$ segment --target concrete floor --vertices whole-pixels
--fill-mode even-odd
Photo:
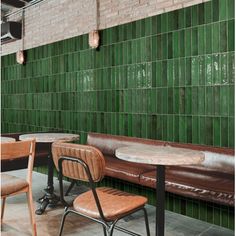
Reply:
[[[233,236],[234,232],[230,230],[204,222],[197,220],[171,212],[166,211],[165,216],[165,236]],[[7,199],[6,204],[4,219],[1,230],[1,236],[22,236],[31,235],[26,199],[23,193],[23,195]],[[82,217],[71,214],[67,218],[64,229],[64,235],[72,236],[76,235],[85,236],[96,236],[103,235],[103,231],[101,226]],[[55,208],[47,208],[47,212],[40,216],[36,216],[38,236],[54,236],[58,235],[58,231],[61,218],[63,212],[63,208],[61,205]],[[140,212],[120,221],[118,224],[142,235],[146,235],[142,213]],[[44,188],[47,181],[47,176],[36,172],[33,172],[33,191],[34,199],[36,200],[43,195],[42,189]],[[148,205],[147,208],[148,212],[151,235],[155,235],[155,207]],[[16,176],[24,176],[24,170],[10,172]],[[122,236],[126,234],[115,230],[113,236]],[[58,182],[55,178],[55,187],[57,193],[58,191]]]

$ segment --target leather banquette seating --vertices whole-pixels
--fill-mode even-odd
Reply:
[[[120,179],[151,188],[155,188],[156,184],[156,170],[155,166],[132,163],[118,159],[115,155],[115,150],[120,147],[131,145],[140,143],[147,146],[167,145],[175,147],[179,147],[201,151],[205,153],[205,160],[201,165],[179,166],[166,166],[166,173],[165,188],[167,192],[169,192],[187,197],[194,198],[202,200],[230,206],[234,206],[234,150],[229,148],[220,148],[209,146],[176,143],[156,140],[143,139],[139,138],[93,133],[89,133],[87,139],[87,144],[98,148],[104,155],[106,164],[105,175],[111,177]]]

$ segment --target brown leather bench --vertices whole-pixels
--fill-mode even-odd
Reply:
[[[50,145],[46,143],[36,143],[35,158],[34,163],[34,167],[47,165],[48,157],[48,156],[50,152]],[[23,157],[24,158],[21,158],[13,160],[1,160],[1,172],[9,171],[14,170],[27,168],[28,163],[28,159]],[[1,136],[6,137],[11,137],[16,139],[16,141],[19,141],[19,136],[23,133],[9,133],[5,134],[1,134]]]
[[[195,166],[170,166],[166,168],[166,191],[183,196],[230,206],[234,206],[234,150],[229,148],[220,148],[209,146],[175,143],[156,140],[152,140],[130,137],[93,133],[89,133],[87,139],[87,144],[98,148],[104,155],[106,163],[106,168],[105,175],[111,177],[127,181],[144,186],[155,188],[156,178],[156,168],[153,166],[142,164],[129,163],[119,159],[115,155],[115,150],[120,147],[139,143],[147,145],[168,145],[176,147],[181,147],[190,149],[203,151],[205,154],[205,160],[201,165]]]

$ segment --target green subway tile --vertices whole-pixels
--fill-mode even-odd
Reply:
[[[198,9],[198,5],[194,5],[193,7],[192,5],[192,26],[197,26],[198,24],[198,14],[199,16]]]
[[[206,2],[204,5],[204,16],[205,24],[211,23],[213,19],[213,6],[212,1],[208,1],[210,2]]]
[[[167,29],[168,25],[167,21],[168,23],[168,13],[164,13],[162,14],[161,15],[161,32],[163,33],[169,31]]]
[[[220,112],[222,116],[227,116],[229,113],[229,86],[222,86],[220,92]]]
[[[192,109],[192,113],[193,115],[197,115],[198,113],[198,87],[194,86],[193,88],[192,86],[192,92],[191,94],[192,98],[191,96],[190,102],[192,102],[192,106],[191,104]]]
[[[221,144],[221,122],[219,117],[215,117],[214,119],[213,117],[213,145],[216,146],[220,146]]]
[[[201,71],[199,70],[201,69],[199,63],[199,59],[197,57],[193,57],[192,59],[191,66],[191,81],[192,85],[197,85],[199,84],[199,80],[200,78],[200,82],[202,78],[200,75]]]
[[[168,88],[168,114],[173,114],[173,105],[174,101],[173,103],[174,99],[173,92],[173,88]]]
[[[173,141],[174,134],[173,129],[174,131],[174,126],[173,128],[174,122],[173,115],[168,115],[167,118],[167,140],[169,141]]]
[[[205,37],[206,39],[205,34],[205,26],[199,26],[198,31],[198,54],[201,55],[205,53],[206,48]],[[213,42],[214,44],[214,39]]]
[[[229,120],[228,131],[229,129],[228,133],[229,131],[229,146],[230,148],[234,148],[235,142],[235,131],[234,133],[235,129],[235,122],[234,117],[230,117]]]
[[[220,22],[220,52],[226,52],[227,50],[227,39],[228,41],[227,34],[227,25],[226,21],[222,21],[224,22]]]
[[[179,53],[180,55],[179,50],[179,32],[177,31],[175,32],[173,32],[173,39],[172,37],[173,41],[172,39],[173,47],[172,45],[173,51],[173,58],[179,57]]]
[[[178,28],[178,11],[172,11],[167,13],[168,15],[168,31],[170,31],[177,30]]]
[[[198,7],[198,23],[201,25],[205,23],[205,16],[204,12],[205,4],[199,4]]]
[[[180,94],[179,96],[180,91],[179,88],[174,88],[174,104],[173,108],[174,114],[179,114],[180,99],[179,98]]]
[[[179,119],[179,142],[181,142],[186,143],[187,141],[187,128],[186,117],[184,116],[180,116]]]
[[[186,22],[185,15],[185,9],[183,8],[181,9],[179,9],[178,14],[179,15],[178,18],[178,23],[179,29],[185,28],[185,20]]]
[[[228,136],[228,132],[224,132],[227,130],[228,130],[228,118],[222,117],[221,120],[221,146],[224,147],[228,147],[228,140],[229,142],[228,138],[229,138]]]
[[[228,80],[227,65],[227,55],[225,54],[221,54],[220,57],[220,71],[221,83],[224,84],[228,84]]]
[[[206,78],[205,76],[206,80],[206,85],[211,85],[213,83],[212,78],[212,73],[213,75],[212,69],[213,71],[212,60],[212,56],[208,55],[205,57],[206,68],[205,66],[206,70]]]
[[[192,88],[190,87],[186,87],[185,92],[185,114],[191,114],[192,112],[192,105],[191,101],[192,95]]]
[[[219,1],[221,0],[214,0],[213,2],[212,0],[213,14],[213,21],[215,22],[219,20]]]
[[[221,210],[221,225],[224,227],[228,227],[228,222],[229,220],[228,215],[228,211],[226,210]]]
[[[202,87],[202,86],[198,88],[199,97],[198,104],[198,111],[199,113],[197,114],[201,115],[204,115],[205,113],[205,87]]]
[[[168,59],[173,58],[173,33],[168,33],[168,37],[167,35],[168,39],[167,38],[168,41]]]
[[[229,88],[229,116],[234,116],[234,107],[235,95],[234,86],[229,86],[228,90]]]
[[[180,87],[179,98],[179,112],[182,114],[186,113],[185,112],[185,104],[186,90],[183,86],[181,89]]]
[[[219,32],[220,28],[219,26],[220,24],[218,23],[216,23],[212,25],[212,52],[215,53],[219,52],[219,50],[220,42],[219,44],[220,38]]]
[[[192,9],[193,8],[189,7],[184,9],[185,11],[185,27],[190,27],[192,24]]]
[[[210,25],[206,25],[205,28],[205,38],[206,36],[205,40],[206,46],[205,44],[206,54],[208,54],[212,53],[212,26]]]
[[[191,47],[192,37],[191,33],[191,29],[186,29],[185,32],[185,44],[186,42],[185,49],[185,56],[191,56],[191,51],[192,51]]]
[[[204,85],[206,82],[206,69],[205,56],[200,56],[199,59],[199,71],[198,69],[199,77],[199,85]],[[197,62],[193,62],[193,61],[191,62],[195,64]],[[193,64],[192,65],[193,67]],[[197,72],[197,69],[196,70]]]
[[[169,60],[167,63],[167,72],[168,70],[167,79],[167,83],[168,87],[173,87],[174,83],[174,77],[173,79],[174,74],[173,73],[174,71],[173,66],[174,68],[173,61],[174,60]]]
[[[162,59],[167,59],[168,57],[168,39],[167,34],[162,34],[161,37],[161,53]]]
[[[226,20],[227,18],[227,0],[219,0],[219,20]]]
[[[157,23],[158,19],[158,16],[153,16],[151,19],[151,33],[153,34],[157,34],[157,29],[158,21]]]
[[[234,18],[235,14],[234,10],[235,8],[235,1],[233,0],[227,0],[227,5],[228,15],[228,19],[230,19]]]
[[[213,145],[213,118],[209,117],[206,117],[205,122],[205,144],[208,145]]]
[[[179,61],[179,84],[180,86],[184,86],[186,82],[185,83],[186,71],[187,71],[186,68],[185,60],[184,58],[180,58]]]
[[[146,18],[144,20],[145,33],[145,36],[147,36],[151,35],[152,31],[152,18],[150,17]],[[128,26],[127,28],[127,33],[128,31]],[[128,25],[127,23],[126,25]]]
[[[179,42],[179,55],[180,57],[184,57],[185,55],[185,37],[184,30],[178,32]]]
[[[234,51],[234,47],[235,39],[234,40],[235,33],[235,29],[234,20],[231,20],[229,21],[228,22],[227,28],[228,32],[228,41],[227,43],[228,47],[228,51]]]

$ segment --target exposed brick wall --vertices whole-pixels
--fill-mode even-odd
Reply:
[[[24,48],[27,49],[50,43],[64,39],[87,33],[96,27],[96,0],[48,0],[40,3],[25,10],[25,27]],[[102,29],[129,22],[170,11],[207,1],[209,0],[99,0],[99,28]],[[14,42],[2,45],[2,55],[10,54],[19,50],[22,46],[22,41],[19,40]],[[9,20],[18,20],[21,18],[21,14],[9,16]]]

